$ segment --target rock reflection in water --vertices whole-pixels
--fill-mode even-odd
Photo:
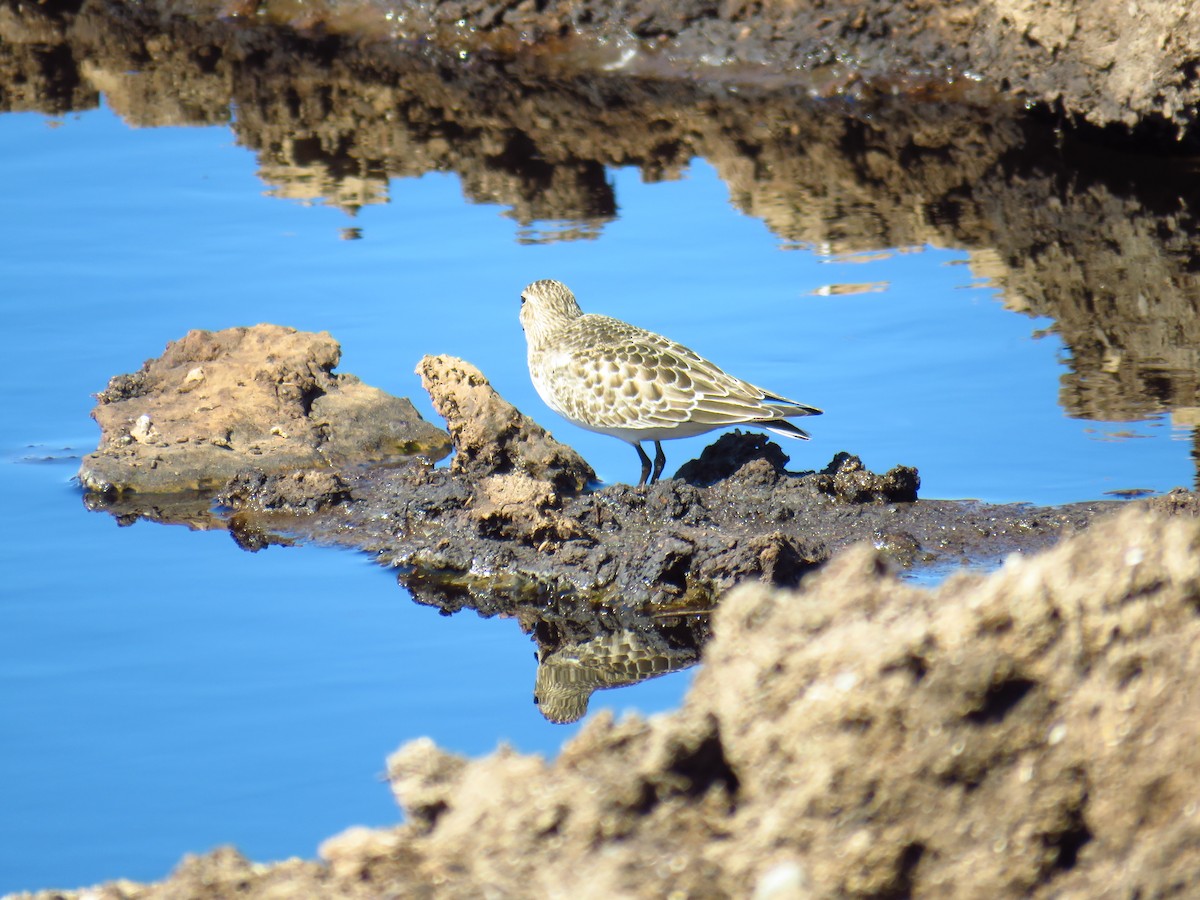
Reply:
[[[225,521],[214,511],[211,493],[196,491],[165,495],[132,495],[116,496],[92,492],[84,492],[82,499],[85,508],[92,512],[109,513],[120,527],[129,527],[140,521],[166,525],[180,525],[194,531],[222,530],[228,527]]]

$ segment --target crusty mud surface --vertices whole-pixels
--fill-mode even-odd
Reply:
[[[1175,516],[1147,507],[1127,509],[1034,558],[1013,558],[991,576],[960,574],[933,591],[898,582],[881,551],[859,544],[790,591],[753,582],[729,592],[717,609],[703,667],[681,710],[647,720],[598,716],[552,762],[506,750],[469,762],[420,739],[394,753],[388,768],[406,823],[390,829],[353,829],[324,843],[320,861],[254,865],[229,848],[187,860],[161,885],[110,884],[86,895],[99,898],[328,896],[511,897],[1003,897],[1192,896],[1200,891],[1200,696],[1200,530],[1195,499],[1174,498]]]

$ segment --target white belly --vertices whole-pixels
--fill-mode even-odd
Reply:
[[[667,427],[640,429],[596,426],[576,421],[574,423],[587,430],[615,437],[633,444],[645,441],[658,441],[691,437],[709,432],[725,426],[718,426],[689,422],[684,422]]]

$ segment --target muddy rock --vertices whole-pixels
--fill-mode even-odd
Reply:
[[[916,500],[920,479],[916,469],[908,466],[896,466],[883,475],[878,475],[867,470],[858,457],[844,452],[836,455],[829,465],[821,472],[816,482],[818,490],[848,503],[881,502],[911,502]]]
[[[403,459],[426,436],[440,442],[445,434],[420,420],[410,404],[331,372],[338,346],[328,335],[307,335],[274,325],[216,333],[194,332],[131,375],[117,376],[100,396],[96,416],[106,431],[100,450],[86,459],[81,473],[93,509],[106,509],[125,522],[143,516],[164,522],[175,508],[193,528],[204,515],[204,498],[188,497],[183,504],[123,500],[119,494],[203,490],[228,512],[211,512],[208,527],[227,528],[240,546],[251,550],[298,538],[353,547],[376,554],[419,599],[453,611],[465,606],[509,614],[532,604],[566,641],[588,640],[556,619],[580,604],[641,614],[709,610],[719,594],[748,577],[788,587],[852,542],[871,541],[902,567],[983,559],[1048,545],[1068,527],[1081,527],[1116,505],[1099,503],[1045,510],[917,500],[917,470],[901,465],[882,475],[868,471],[854,455],[840,452],[821,472],[789,472],[783,451],[761,434],[725,434],[677,476],[645,488],[616,484],[587,492],[595,475],[584,460],[497,394],[477,367],[451,357],[426,357],[418,369],[436,408],[445,416],[456,454],[448,470]],[[622,621],[591,635],[641,627],[638,621]]]
[[[1194,518],[1200,517],[1200,496],[1193,492],[1178,488],[1160,496],[1148,499],[1145,503],[1149,508],[1171,515],[1177,515]]]
[[[549,483],[559,492],[577,493],[596,480],[595,472],[573,449],[554,440],[548,432],[501,397],[477,368],[462,360],[447,356],[427,356],[418,364],[417,371],[439,414],[445,418],[456,452],[451,468],[452,472],[475,479],[515,472]]]
[[[314,334],[271,324],[216,332],[194,331],[169,345],[160,357],[147,361],[138,372],[117,376],[98,394],[93,416],[102,429],[99,448],[84,459],[78,476],[87,490],[103,494],[166,493],[217,488],[248,467],[270,472],[343,466],[421,453],[439,458],[450,448],[446,434],[423,420],[408,400],[393,397],[349,375],[334,374],[341,347],[326,333]]]
[[[479,525],[480,534],[494,538],[507,538],[540,545],[545,542],[560,542],[586,534],[575,521],[556,513],[561,501],[550,484],[519,473],[487,476],[479,484],[468,515]]]
[[[227,434],[228,469],[207,462],[185,487],[217,480],[216,487],[173,494],[91,490],[84,502],[128,525],[139,518],[226,530],[248,552],[305,539],[372,553],[417,600],[451,613],[465,608],[513,618],[533,637],[544,672],[535,693],[555,722],[582,715],[591,692],[694,663],[708,634],[708,616],[724,592],[746,579],[791,588],[850,544],[868,542],[898,568],[989,562],[1012,552],[1033,552],[1119,508],[1116,502],[1081,504],[1054,509],[917,499],[917,470],[900,465],[883,475],[868,471],[852,453],[838,453],[822,471],[789,472],[782,449],[759,433],[727,433],[673,477],[645,487],[616,484],[585,491],[594,474],[587,463],[497,394],[480,371],[462,360],[427,356],[419,370],[437,408],[445,415],[457,454],[450,468],[435,468],[426,460],[391,457],[376,465],[362,465],[380,443],[379,430],[367,431],[359,454],[339,452],[333,423],[371,424],[370,398],[387,396],[328,373],[337,356],[333,339],[270,326],[189,336],[137,373],[115,377],[100,398],[98,418],[109,416],[127,428],[114,453],[99,453],[113,484],[143,484],[138,447],[168,454],[172,436],[212,430],[214,415],[238,414]],[[275,421],[270,436],[287,449],[290,436],[309,437],[291,457],[236,452]]]
[[[305,470],[282,473],[266,473],[255,470],[246,470],[235,475],[215,496],[217,504],[240,509],[252,508],[269,511],[276,510],[315,512],[348,501],[351,495],[346,481],[335,472],[328,470]]]

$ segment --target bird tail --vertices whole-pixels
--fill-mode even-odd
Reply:
[[[767,394],[764,399],[769,403],[785,417],[820,415],[824,412],[819,408],[774,395]]]
[[[810,435],[805,431],[785,420],[776,420],[768,422],[758,422],[754,424],[776,434],[790,438],[806,440],[810,439]]]

